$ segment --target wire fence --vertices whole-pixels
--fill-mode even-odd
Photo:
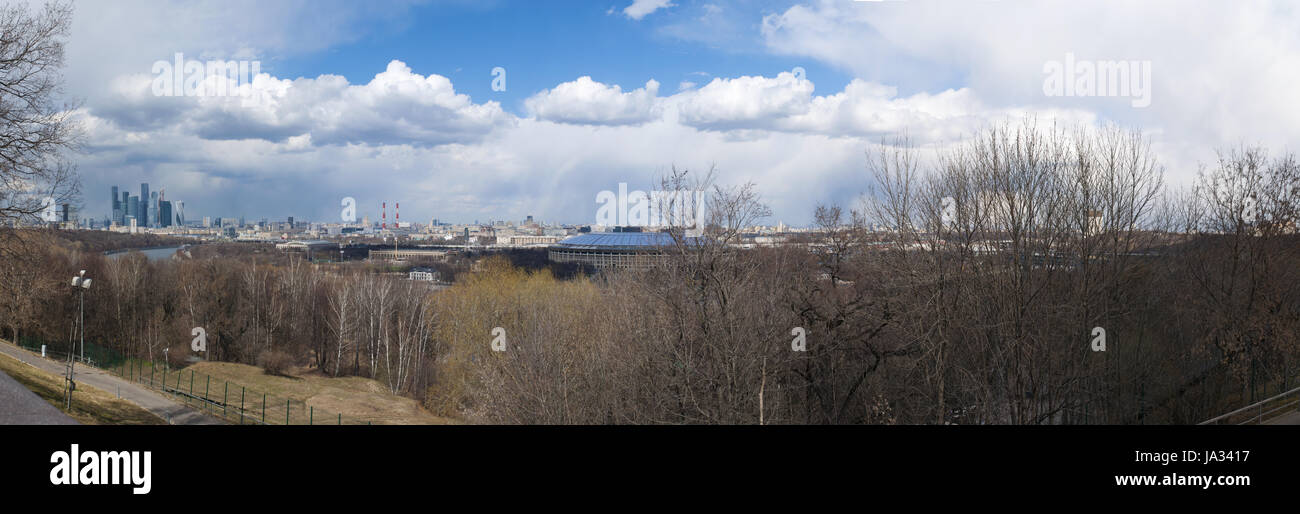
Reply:
[[[86,342],[84,348],[80,343],[70,344],[49,344],[38,339],[24,336],[17,342],[18,346],[40,354],[52,360],[64,361],[68,360],[69,351],[77,362],[100,368],[116,366],[124,360],[124,356],[118,352],[91,342]]]
[[[174,369],[162,363],[136,359],[126,359],[110,371],[124,379],[171,396],[178,402],[238,424],[287,425],[370,425],[372,422],[315,407],[302,401],[255,390],[239,383],[197,372],[188,368]]]
[[[370,425],[374,422],[308,405],[303,401],[280,396],[249,388],[242,384],[183,368],[178,369],[159,362],[143,359],[127,358],[120,353],[99,345],[87,342],[82,350],[80,343],[71,348],[66,345],[49,345],[33,338],[23,338],[17,345],[55,361],[66,362],[70,351],[77,362],[107,371],[121,378],[171,397],[175,401],[236,424],[271,425]]]

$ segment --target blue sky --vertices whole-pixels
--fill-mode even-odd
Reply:
[[[420,74],[436,73],[452,79],[458,90],[478,101],[497,100],[506,110],[523,115],[523,100],[537,92],[584,75],[600,82],[636,89],[652,78],[670,86],[671,93],[683,80],[702,84],[716,76],[771,75],[800,66],[826,87],[838,91],[851,77],[832,67],[802,58],[772,55],[754,48],[762,15],[792,2],[746,2],[744,11],[737,10],[735,24],[751,27],[752,33],[730,34],[709,30],[710,41],[686,40],[677,31],[693,29],[702,6],[720,3],[683,1],[638,20],[630,19],[618,10],[629,2],[569,2],[428,3],[414,6],[400,20],[378,19],[359,25],[360,39],[324,51],[275,61],[269,70],[283,76],[343,75],[353,83],[365,82],[382,70],[386,60],[376,60],[376,55],[400,60]],[[507,91],[492,91],[490,71],[499,65],[507,70]]]
[[[852,207],[870,187],[864,155],[883,139],[907,134],[930,156],[991,124],[1032,117],[1068,125],[1113,123],[1145,131],[1173,186],[1186,185],[1217,148],[1245,142],[1283,151],[1300,136],[1300,106],[1293,86],[1300,82],[1300,22],[1291,3],[1266,1],[1040,2],[856,2],[849,0],[659,0],[551,1],[131,0],[77,3],[65,71],[68,97],[81,103],[77,113],[86,128],[86,151],[76,157],[83,181],[83,213],[106,216],[111,184],[137,190],[141,181],[186,204],[187,215],[334,221],[341,197],[356,197],[361,214],[377,218],[379,202],[402,202],[404,219],[461,221],[534,218],[565,223],[592,223],[596,212],[595,195],[624,183],[644,190],[672,166],[700,171],[715,166],[720,184],[754,183],[774,214],[763,223],[806,224],[819,203]],[[181,51],[189,59],[260,60],[263,72],[237,97],[168,97],[152,94],[152,64]],[[1135,107],[1132,99],[1045,94],[1044,66],[1067,59],[1150,65],[1149,106]],[[491,69],[506,68],[506,91],[493,91]]]

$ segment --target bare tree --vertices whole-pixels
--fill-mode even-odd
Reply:
[[[30,12],[27,3],[15,3],[0,8],[0,223],[10,225],[37,221],[40,212],[53,208],[53,204],[73,200],[79,190],[73,167],[66,154],[79,148],[81,133],[80,126],[73,117],[74,105],[58,105],[63,79],[60,70],[64,64],[64,44],[72,19],[72,6],[65,3],[48,3],[38,12]],[[0,234],[4,243],[11,242],[18,232],[6,230]],[[21,253],[1,243],[0,250],[8,254]]]

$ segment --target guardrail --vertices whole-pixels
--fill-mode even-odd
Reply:
[[[1300,411],[1300,386],[1269,398],[1197,424],[1202,425],[1218,424],[1235,416],[1248,415],[1245,419],[1234,424],[1240,425],[1251,424],[1260,424],[1280,413],[1290,411]]]

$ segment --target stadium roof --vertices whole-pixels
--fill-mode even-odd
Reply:
[[[653,250],[660,247],[674,246],[675,242],[671,234],[664,232],[624,232],[620,233],[593,233],[583,234],[568,238],[555,245],[568,250],[623,250],[640,251]],[[687,237],[686,242],[691,243],[696,241],[696,237]]]

